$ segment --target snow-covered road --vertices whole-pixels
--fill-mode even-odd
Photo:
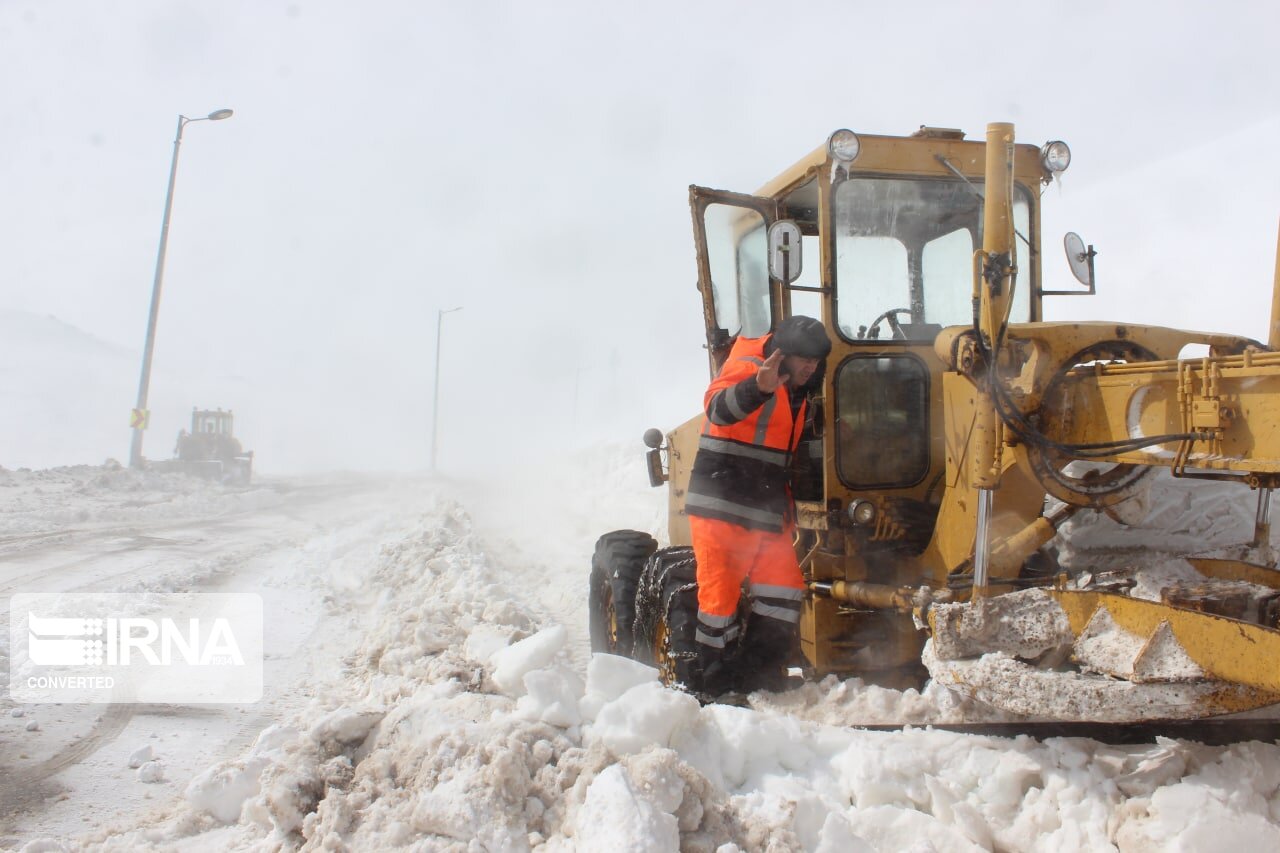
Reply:
[[[623,659],[588,654],[584,584],[591,547],[599,533],[624,526],[662,535],[665,494],[646,487],[638,452],[607,449],[486,480],[333,478],[266,482],[247,490],[97,468],[0,473],[0,593],[24,591],[257,592],[265,601],[265,697],[250,705],[15,705],[6,698],[0,718],[0,847],[38,851],[93,849],[307,849],[739,851],[1197,850],[1280,847],[1280,746],[1257,743],[1210,747],[1173,740],[1120,748],[1078,738],[990,738],[916,728],[893,733],[850,729],[851,718],[926,719],[955,707],[945,690],[895,692],[833,679],[776,697],[757,695],[752,708],[706,706],[656,683],[653,670]]]
[[[0,542],[0,593],[5,599],[18,592],[252,592],[264,598],[264,699],[253,705],[56,705],[17,707],[6,697],[0,731],[0,795],[7,833],[21,838],[90,828],[157,806],[181,795],[180,785],[139,785],[128,757],[147,746],[161,760],[167,780],[186,780],[205,767],[243,751],[264,727],[297,711],[338,672],[335,666],[359,629],[356,612],[339,599],[363,566],[375,558],[388,532],[397,530],[423,490],[421,483],[356,477],[265,481],[249,489],[230,489],[176,477],[139,477],[131,472],[62,468],[59,477],[11,475]],[[7,606],[0,618],[7,648],[9,615]],[[34,720],[38,731],[25,729]]]

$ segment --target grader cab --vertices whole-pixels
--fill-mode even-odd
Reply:
[[[1044,322],[1045,298],[1094,293],[1093,249],[1072,234],[1064,242],[1079,288],[1046,290],[1041,254],[1041,192],[1071,161],[1065,143],[1017,144],[1012,124],[991,124],[983,141],[956,130],[924,127],[909,137],[860,135],[845,129],[753,195],[691,187],[690,196],[711,375],[717,373],[737,336],[760,337],[793,313],[820,317],[835,345],[792,466],[798,533],[795,544],[806,582],[797,665],[812,678],[832,673],[900,686],[932,678],[966,696],[1029,718],[1107,722],[1195,719],[1280,704],[1280,581],[1268,543],[1270,494],[1280,478],[1280,367],[1276,341],[1113,322]],[[592,562],[590,605],[593,648],[654,663],[668,683],[678,683],[696,612],[696,577],[683,501],[703,419],[701,414],[667,432],[648,431],[650,481],[670,489],[669,548],[634,530],[601,536]],[[1138,569],[1101,572],[1059,565],[1054,546],[1059,529],[1073,515],[1135,508],[1157,468],[1184,479],[1226,480],[1257,493],[1254,539],[1232,559],[1190,558],[1193,581],[1139,582]]]

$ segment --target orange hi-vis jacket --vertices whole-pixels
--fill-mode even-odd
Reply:
[[[761,338],[738,338],[704,398],[706,417],[692,471],[686,505],[688,515],[722,520],[751,529],[781,533],[791,514],[788,474],[789,460],[797,445],[805,415],[805,404],[802,400],[793,414],[789,388],[782,384],[772,394],[759,391],[755,375],[772,350],[769,335]]]

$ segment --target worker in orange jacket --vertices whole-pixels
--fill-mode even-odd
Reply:
[[[711,699],[729,691],[781,687],[796,646],[803,582],[793,543],[796,526],[788,472],[805,420],[807,394],[820,386],[831,341],[819,320],[799,315],[782,320],[771,334],[761,338],[738,338],[704,398],[706,418],[693,466],[686,503],[697,567],[698,608],[691,690]],[[745,580],[751,611],[743,632],[737,617],[739,598]],[[726,652],[736,647],[732,661]]]

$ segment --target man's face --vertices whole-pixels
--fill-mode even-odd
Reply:
[[[787,383],[789,387],[797,387],[806,384],[818,367],[820,360],[815,358],[808,358],[800,356],[784,354],[779,372],[788,376]]]

